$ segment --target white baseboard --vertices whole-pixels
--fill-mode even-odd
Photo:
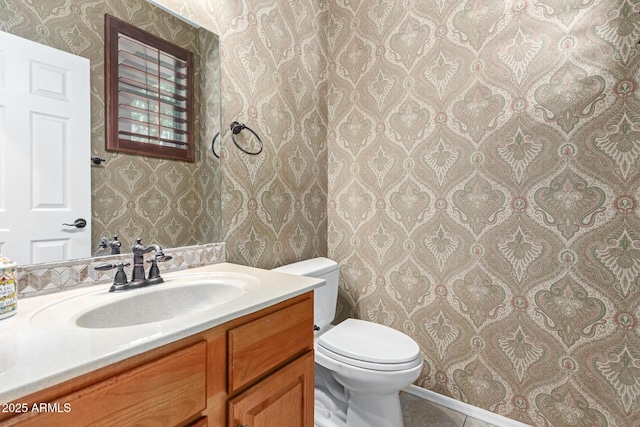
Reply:
[[[500,427],[532,427],[527,424],[511,419],[457,400],[414,385],[411,385],[402,391],[424,399],[433,403],[447,408],[484,422]]]

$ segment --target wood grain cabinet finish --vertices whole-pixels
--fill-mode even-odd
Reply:
[[[12,414],[0,413],[0,427],[17,426],[71,427],[76,426],[132,426],[235,427],[248,424],[252,427],[268,426],[313,427],[313,292],[304,294],[197,334],[73,379],[14,401],[22,404],[47,403],[64,409],[66,403],[71,411]]]
[[[205,370],[206,366],[206,343],[202,341],[181,350],[99,382],[70,394],[62,396],[50,402],[38,402],[52,404],[45,412],[29,411],[21,419],[9,420],[23,426],[46,427],[65,427],[97,425],[106,427],[113,426],[150,424],[171,426],[179,424],[194,414],[204,410],[206,406]],[[48,411],[57,407],[56,412]]]
[[[252,427],[271,427],[275,426],[290,427],[304,427],[313,425],[313,407],[306,404],[308,402],[313,402],[314,384],[314,364],[313,351],[307,353],[229,401],[229,427],[243,426],[248,425]]]
[[[313,342],[313,301],[305,300],[299,303],[230,330],[228,334],[229,350],[229,394],[235,392],[281,364],[288,359],[300,354],[309,349],[309,344]]]
[[[202,417],[187,426],[188,427],[208,427],[208,421],[207,417]]]

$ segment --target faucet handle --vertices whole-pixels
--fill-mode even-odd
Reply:
[[[102,264],[95,267],[94,266],[94,270],[99,271],[105,271],[117,268],[117,264],[110,264],[106,263],[108,264]]]
[[[172,256],[167,256],[162,252],[158,252],[154,257],[146,261],[147,263],[151,263],[151,266],[149,270],[148,280],[153,284],[162,283],[163,281],[160,275],[160,271],[157,263],[167,261],[172,259]]]
[[[110,248],[111,250],[111,254],[113,255],[120,254],[121,252],[120,247],[121,249],[121,243],[118,239],[118,235],[114,235],[112,240],[110,240],[106,237],[102,237],[102,238],[98,247],[100,249],[105,249]]]
[[[114,264],[103,264],[95,267],[94,269],[98,271],[103,271],[110,270],[116,267],[118,270],[115,275],[113,284],[109,290],[109,292],[115,292],[125,290],[128,286],[129,283],[124,268],[125,267],[130,265],[130,263],[125,263],[121,261]]]

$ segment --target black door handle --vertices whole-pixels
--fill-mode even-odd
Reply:
[[[68,226],[72,226],[78,228],[84,228],[87,224],[86,220],[82,218],[79,218],[75,220],[73,224],[63,223],[62,225]]]

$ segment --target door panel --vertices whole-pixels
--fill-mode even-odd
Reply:
[[[91,256],[90,147],[90,131],[89,60],[0,31],[0,245],[2,254],[22,265],[86,257]],[[65,227],[62,223],[73,223],[79,217],[88,221],[85,228]]]

